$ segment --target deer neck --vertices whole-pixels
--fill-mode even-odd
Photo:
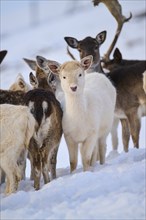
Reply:
[[[89,73],[95,72],[104,73],[102,68],[101,65],[100,59],[97,63],[93,63],[91,66],[86,72]]]
[[[79,94],[65,94],[65,109],[68,114],[73,116],[80,115],[81,115],[81,117],[83,116],[86,111],[86,101],[83,93]]]

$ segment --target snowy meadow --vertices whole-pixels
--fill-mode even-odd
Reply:
[[[142,220],[146,219],[146,137],[146,117],[142,117],[140,136],[140,149],[134,149],[132,141],[130,139],[129,150],[128,154],[124,152],[122,142],[121,127],[119,124],[118,133],[119,141],[118,152],[112,151],[111,135],[107,140],[107,146],[106,163],[103,165],[96,164],[92,172],[83,172],[80,155],[79,158],[77,170],[70,174],[68,152],[64,137],[62,139],[59,149],[57,161],[57,179],[56,179],[45,185],[41,181],[41,190],[35,191],[33,187],[33,181],[29,180],[30,172],[30,164],[27,160],[26,180],[21,181],[17,192],[9,196],[4,195],[5,184],[0,185],[0,216],[2,220],[9,220],[14,219],[18,220],[31,219],[39,220],[68,219],[85,219],[108,220]],[[8,89],[20,72],[29,84],[29,77],[30,69],[23,60],[23,58],[34,59],[38,54],[51,60],[55,60],[62,63],[70,59],[66,51],[66,43],[63,38],[66,36],[71,36],[80,39],[90,36],[95,37],[99,32],[107,30],[107,38],[99,50],[102,57],[112,41],[117,25],[114,19],[103,3],[94,8],[91,0],[83,1],[79,0],[75,1],[55,1],[51,0],[45,1],[9,1],[1,0],[1,50],[8,49],[8,53],[1,66],[0,77],[0,89]],[[123,13],[127,18],[132,11],[133,17],[129,22],[124,24],[123,29],[116,45],[122,53],[124,59],[146,59],[146,38],[145,34],[146,22],[146,17],[139,17],[146,9],[146,5],[144,0],[121,0],[120,3],[122,5]],[[70,49],[78,60],[79,56],[75,50]]]

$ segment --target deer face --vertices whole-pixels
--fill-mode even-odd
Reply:
[[[77,48],[79,52],[80,56],[80,60],[81,59],[89,55],[92,55],[93,57],[93,61],[95,61],[99,59],[100,58],[99,49],[99,45],[97,41],[94,38],[88,37],[83,40],[78,42],[78,46]]]
[[[104,31],[100,33],[95,37],[97,38],[87,37],[85,39],[78,41],[77,39],[70,37],[66,37],[64,38],[68,45],[73,48],[78,50],[79,51],[80,59],[81,59],[89,55],[92,55],[93,57],[93,66],[100,65],[100,54],[99,49],[101,44],[105,41],[106,37],[106,31]]]
[[[84,72],[79,63],[75,61],[72,61],[62,64],[59,73],[59,75],[61,80],[61,84],[62,88],[65,93],[71,93],[78,94],[83,90],[85,78],[84,80]]]

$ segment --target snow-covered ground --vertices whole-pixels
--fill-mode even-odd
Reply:
[[[123,152],[121,137],[121,129],[120,125],[118,130],[119,138],[119,144],[118,153],[112,152],[111,138],[109,134],[107,142],[107,155],[106,164],[101,166],[97,163],[93,172],[82,172],[82,167],[80,157],[77,170],[72,174],[69,173],[69,165],[68,154],[66,144],[63,137],[62,139],[58,155],[57,172],[57,179],[44,186],[43,184],[39,191],[34,191],[33,186],[33,182],[29,180],[30,169],[29,162],[27,164],[27,179],[21,182],[17,193],[9,196],[4,196],[4,190],[5,184],[1,185],[0,203],[1,207],[0,216],[2,220],[5,219],[9,220],[14,219],[18,220],[23,219],[34,219],[38,220],[42,219],[69,219],[130,220],[142,220],[146,218],[146,200],[145,202],[146,182],[145,178],[146,170],[146,119],[143,117],[140,138],[140,149],[133,149],[132,141],[130,141],[130,150],[128,154]],[[87,36],[95,37],[100,31],[107,30],[107,38],[104,44],[100,47],[101,57],[105,53],[114,35],[116,28],[116,23],[114,19],[102,3],[97,7],[93,7],[92,1],[38,1],[39,10],[37,15],[32,14],[33,19],[30,23],[30,9],[33,11],[32,1],[7,1],[1,0],[1,40],[0,49],[7,49],[8,53],[1,66],[0,81],[0,88],[7,89],[14,81],[18,73],[21,72],[27,81],[30,70],[21,58],[26,58],[35,59],[36,55],[41,55],[49,59],[57,61],[61,63],[70,59],[66,53],[66,44],[64,40],[64,36],[70,36],[82,39]],[[124,58],[131,59],[146,59],[145,49],[146,47],[146,38],[145,34],[146,20],[137,18],[136,15],[146,9],[145,0],[121,0],[120,2],[123,8],[123,14],[128,17],[130,12],[134,15],[130,22],[125,24],[117,44],[122,53]],[[71,50],[77,58],[79,57],[75,50]],[[35,5],[34,10],[38,10]]]

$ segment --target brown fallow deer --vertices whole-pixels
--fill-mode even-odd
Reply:
[[[43,89],[52,93],[55,93],[55,87],[50,84],[48,80],[48,77],[44,71],[40,68],[38,66],[35,60],[28,59],[24,58],[24,60],[33,71],[35,71],[35,75],[31,72],[29,76],[30,83],[34,89],[38,88]],[[31,166],[31,172],[30,179],[33,180],[34,180],[35,174],[34,170],[33,159],[30,153],[29,152],[28,156],[30,160]],[[56,162],[57,158],[58,148],[55,148],[53,152],[52,153],[52,159],[50,159],[50,161],[55,160]],[[44,151],[41,151],[40,149],[40,155],[43,155],[40,157],[43,157]],[[55,178],[56,176],[56,164],[55,166]]]
[[[56,179],[56,172],[57,154],[59,145],[61,140],[62,132],[62,110],[59,103],[55,97],[54,93],[48,90],[38,88],[29,91],[25,94],[24,103],[28,105],[33,115],[36,120],[37,124],[35,128],[35,133],[31,139],[28,149],[29,150],[30,160],[33,166],[34,187],[36,190],[40,189],[40,184],[41,174],[43,174],[44,184],[50,182],[49,171],[50,170],[51,179]]]
[[[135,64],[139,62],[142,62],[146,60],[131,60],[123,59],[122,53],[120,52],[119,48],[116,48],[113,53],[113,59],[109,59],[108,61],[101,60],[103,68],[108,70],[111,71],[115,69],[120,67],[124,67]]]
[[[108,69],[106,70],[112,71],[119,68],[120,67],[128,67],[128,66],[140,63],[142,64],[138,64],[142,66],[145,62],[145,60],[131,60],[123,59],[122,55],[119,49],[117,48],[116,48],[113,54],[113,59],[110,59],[107,61],[104,60],[102,64],[103,68]],[[127,126],[126,121],[125,119],[121,119],[121,123],[123,124],[123,127],[125,127],[125,134],[126,140],[127,140],[125,144],[128,145],[128,144],[130,137],[130,132],[128,130]],[[143,88],[145,92],[145,82],[146,78],[145,77],[145,73],[146,71],[143,74]],[[141,115],[144,116],[145,116],[145,114]],[[125,139],[123,136],[123,140]],[[145,68],[146,69],[146,65]]]

